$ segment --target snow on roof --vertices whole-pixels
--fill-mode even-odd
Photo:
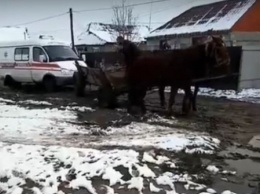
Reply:
[[[10,27],[6,26],[8,27],[0,27],[0,41],[5,41],[20,40],[24,40],[29,38],[28,32],[27,32],[26,28],[22,27]]]
[[[101,45],[107,43],[112,43],[116,42],[117,34],[117,29],[120,28],[116,25],[111,24],[95,23],[89,23],[86,31],[81,33],[77,38],[76,43],[77,45],[81,44],[96,45]],[[147,26],[139,25],[135,25],[134,27],[132,26],[128,26],[128,28],[135,28],[132,32],[132,41],[136,42],[145,41],[144,37],[148,35],[149,33],[149,29]]]
[[[1,41],[0,43],[0,47],[13,46],[27,46],[31,45],[38,46],[46,46],[55,45],[70,46],[67,42],[54,40],[42,39],[30,39],[26,40],[19,40],[5,41]]]
[[[198,6],[191,8],[155,30],[146,37],[152,37],[168,35],[187,34],[202,32],[206,32],[210,30],[217,31],[221,31],[230,30],[232,27],[246,12],[255,2],[257,0],[227,0],[205,5]]]

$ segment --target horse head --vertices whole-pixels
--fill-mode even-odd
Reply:
[[[139,48],[132,42],[128,40],[125,40],[122,36],[118,36],[120,37],[117,37],[117,43],[116,45],[117,51],[123,54],[125,59],[125,63],[129,65],[139,56],[140,52]]]
[[[225,67],[229,69],[230,65],[230,58],[228,50],[225,44],[222,36],[216,37],[218,36],[211,36],[211,40],[208,41],[205,48],[207,57],[208,57],[214,60],[214,67],[216,68],[221,67]]]
[[[116,45],[115,45],[117,52],[123,53],[124,46],[123,48],[124,38],[122,36],[118,36],[116,40]]]

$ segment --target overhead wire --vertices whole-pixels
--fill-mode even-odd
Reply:
[[[90,9],[80,10],[76,11],[78,10],[76,10],[72,12],[79,13],[85,12],[100,11],[111,10],[114,8],[112,7],[107,7],[105,8]],[[124,7],[134,7],[144,5],[151,4],[151,2],[151,1],[148,2],[138,3],[126,5],[124,6],[115,6],[119,8]],[[156,0],[152,2],[152,3],[156,3],[169,1],[171,0]]]
[[[49,20],[55,18],[60,17],[69,13],[70,12],[64,12],[66,13],[62,13],[54,15],[48,17],[42,18],[35,20],[23,23],[16,24],[14,25],[10,25],[13,26],[20,26],[27,25],[43,21]]]

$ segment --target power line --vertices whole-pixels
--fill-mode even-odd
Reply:
[[[73,12],[77,13],[87,12],[98,11],[111,10],[114,8],[112,7],[107,7],[105,8],[89,9],[82,10],[76,11]],[[126,7],[132,7],[144,5],[151,4],[151,1],[148,2],[138,3],[127,5],[123,6]],[[171,0],[157,0],[152,2],[153,3],[157,3],[162,2],[169,1]],[[122,6],[118,6],[116,7],[122,8]]]
[[[18,26],[27,25],[43,21],[55,18],[68,14],[68,12],[64,12],[66,13],[63,13],[47,17],[31,21],[27,22],[14,25],[11,26]]]
[[[186,5],[188,5],[188,3],[186,4],[181,4],[177,6],[171,7],[167,6],[167,8],[161,9],[151,13],[153,15],[161,12],[166,11],[173,9],[174,9],[185,6]],[[147,13],[139,15],[139,18],[141,16],[142,17],[150,15],[150,13]]]

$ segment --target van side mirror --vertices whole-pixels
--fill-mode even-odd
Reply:
[[[86,56],[87,55],[83,54],[81,56],[84,62],[85,60],[86,62]]]
[[[40,62],[47,62],[47,59],[45,55],[40,55],[39,58]]]

